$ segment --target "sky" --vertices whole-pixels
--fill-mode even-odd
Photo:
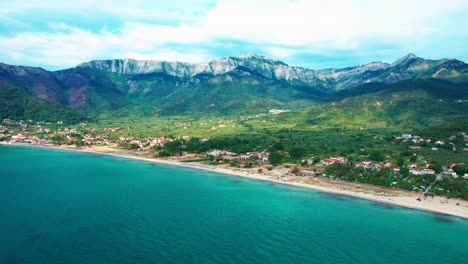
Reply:
[[[59,0],[25,1],[0,1],[0,62],[16,65],[38,66],[50,70],[70,68],[82,62],[99,59],[131,58],[135,59],[198,62],[207,62],[212,59],[254,53],[280,60],[290,65],[315,69],[347,67],[374,61],[392,62],[410,52],[427,59],[455,58],[468,62],[468,0],[462,0],[302,0],[248,0],[201,0],[197,1],[155,0],[146,1],[92,0],[68,1]]]

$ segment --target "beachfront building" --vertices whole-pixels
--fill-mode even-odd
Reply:
[[[336,157],[330,157],[329,159],[325,159],[321,161],[321,164],[327,166],[331,165],[335,163],[339,163],[343,164],[347,162],[348,161],[346,157],[340,156]]]
[[[307,165],[311,165],[314,164],[314,158],[310,157],[305,160],[305,161]]]
[[[417,168],[414,168],[408,171],[412,174],[415,175],[435,175],[435,171],[431,169],[424,169],[416,167]]]

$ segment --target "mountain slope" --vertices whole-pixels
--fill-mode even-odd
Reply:
[[[53,72],[47,71],[41,68],[21,66],[14,66],[0,63],[0,85],[20,88],[30,95],[53,102],[65,105],[67,104],[67,99],[60,81],[55,77]]]
[[[162,111],[169,114],[198,112],[227,114],[232,113],[253,113],[264,112],[273,108],[289,108],[298,109],[310,106],[328,94],[318,89],[304,89],[300,86],[292,86],[286,82],[272,81],[257,73],[243,67],[239,67],[231,71],[222,75],[214,76],[202,74],[193,77],[190,85],[182,85],[177,92],[173,92],[164,98],[160,107]]]
[[[11,87],[0,86],[0,119],[8,118],[13,119],[31,119],[35,121],[42,121],[51,122],[62,121],[65,123],[71,124],[86,120],[88,119],[77,112],[55,103],[27,95],[24,91]]]
[[[343,91],[335,95],[330,103],[313,108],[309,111],[305,123],[315,125],[335,127],[353,127],[357,128],[372,127],[396,127],[410,129],[424,127],[441,124],[459,119],[466,119],[468,115],[468,83],[454,83],[442,80],[432,79],[425,80],[408,80],[391,84],[367,84],[348,91]]]
[[[272,108],[303,109],[323,102],[338,91],[349,91],[353,93],[355,87],[371,88],[374,83],[393,83],[408,79],[429,79],[434,77],[455,80],[468,79],[468,65],[460,61],[447,59],[439,60],[426,60],[411,54],[404,57],[391,64],[377,62],[341,69],[314,70],[290,66],[283,62],[257,55],[250,54],[242,57],[230,57],[197,64],[192,63],[126,60],[103,60],[84,63],[74,68],[53,72],[38,68],[0,64],[0,84],[6,87],[19,88],[27,94],[90,114],[99,114],[107,112],[123,115],[134,114],[150,115],[155,112],[168,115],[179,114],[209,113],[214,114],[239,114],[264,112]]]

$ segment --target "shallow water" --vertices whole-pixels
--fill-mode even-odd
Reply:
[[[306,189],[186,168],[129,160],[95,154],[25,147],[0,146],[0,239],[0,263],[243,263],[466,263],[468,252],[464,246],[468,235],[468,221],[454,217],[381,204],[370,201],[334,195]]]

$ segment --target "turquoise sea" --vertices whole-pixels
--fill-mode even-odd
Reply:
[[[29,147],[0,146],[0,264],[47,263],[260,263],[430,263],[459,264],[468,262],[468,221],[458,218],[386,205],[364,200],[283,185],[186,168],[144,162],[103,155]]]

